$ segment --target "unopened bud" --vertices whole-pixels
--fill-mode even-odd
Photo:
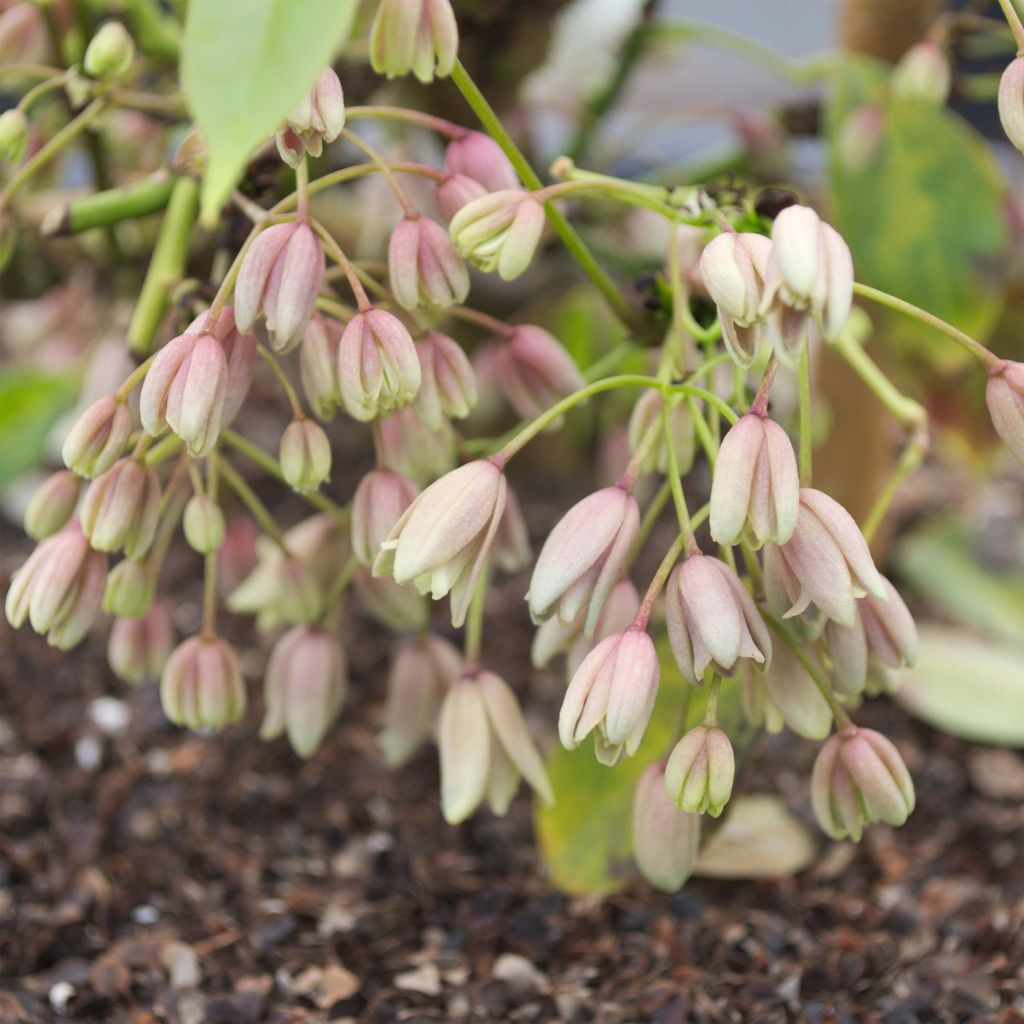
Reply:
[[[497,356],[501,384],[511,404],[518,414],[524,418],[535,418],[558,401],[583,386],[584,380],[572,358],[555,337],[540,327],[529,325],[517,325],[501,343]]]
[[[439,308],[447,307],[464,301],[469,291],[470,284],[468,272],[447,231],[434,221],[421,215],[404,218],[392,232],[388,249],[388,277],[391,289],[399,305],[410,310],[421,306]]]
[[[159,679],[169,657],[173,643],[173,631],[170,619],[165,609],[160,604],[153,604],[142,618],[116,618],[112,626],[107,648],[108,664],[117,677],[130,685],[138,685],[146,681]]]
[[[113,552],[123,549],[129,559],[141,557],[148,549],[155,535],[160,506],[160,484],[155,470],[144,466],[133,458],[124,458],[115,463],[108,471],[92,481],[87,489],[82,502],[81,519],[82,528],[93,548],[100,551]]]
[[[724,731],[715,725],[703,724],[689,731],[676,746],[669,757],[665,771],[665,784],[669,794],[681,810],[691,813],[708,813],[713,817],[718,817],[731,796],[735,771],[735,763],[732,745]]]
[[[489,194],[474,200],[458,211],[451,220],[450,232],[459,253],[484,271],[497,272],[503,280],[510,281],[520,276],[529,267],[544,229],[545,215],[543,205],[528,192],[518,189],[509,189]]]
[[[399,319],[392,314],[380,309],[371,309],[356,314],[345,327],[338,349],[339,388],[346,410],[353,418],[367,422],[381,415],[409,404],[415,397],[421,384],[422,373],[415,345],[408,331]]]
[[[246,695],[237,654],[227,642],[217,637],[201,635],[186,640],[171,653],[162,673],[160,691],[162,707],[168,719],[174,724],[194,730],[204,728],[219,730],[239,720],[245,711]]]
[[[370,37],[370,59],[374,71],[390,78],[412,73],[423,83],[430,83],[435,76],[446,77],[451,73],[458,52],[458,29],[450,0],[381,0],[372,25]]]
[[[359,483],[353,499],[351,524],[353,554],[363,565],[371,565],[379,553],[381,544],[385,541],[420,491],[415,484],[403,475],[387,469],[376,469],[367,474]]]
[[[1018,56],[1008,65],[1001,78],[998,93],[998,110],[1003,129],[1011,143],[1024,153],[1024,57]]]
[[[471,362],[455,340],[437,331],[430,331],[416,347],[421,370],[421,383],[414,405],[417,414],[424,424],[432,429],[439,429],[446,418],[465,418],[478,401],[475,375]]]
[[[1024,465],[1024,363],[1014,362],[1001,362],[991,372],[986,388],[986,400],[990,416],[998,434],[1017,461]]]
[[[316,418],[326,422],[333,418],[336,409],[342,405],[338,373],[338,349],[343,327],[335,321],[327,319],[315,312],[303,334],[299,356],[300,374],[303,390]]]
[[[331,67],[324,69],[312,90],[303,97],[288,115],[286,127],[277,133],[276,140],[279,153],[283,160],[293,167],[297,167],[307,153],[315,158],[321,155],[324,143],[330,144],[340,135],[345,123],[345,108],[341,82]]]
[[[138,618],[146,614],[152,603],[155,593],[156,580],[153,573],[145,561],[136,559],[124,559],[113,568],[108,575],[102,603],[103,611],[114,616],[124,618]]]
[[[61,470],[51,475],[34,493],[26,509],[24,517],[24,528],[29,537],[38,541],[54,534],[65,526],[73,514],[78,501],[81,488],[80,478],[69,470]]]
[[[279,456],[282,473],[288,485],[298,492],[304,494],[315,492],[330,476],[332,457],[331,446],[326,434],[320,426],[311,420],[305,418],[291,422],[282,436]]]
[[[96,401],[81,414],[66,437],[62,449],[62,455],[65,465],[79,475],[92,478],[107,471],[124,452],[131,433],[131,415],[125,404],[108,395]]]
[[[124,26],[120,22],[110,21],[102,25],[90,42],[86,50],[83,61],[83,68],[86,74],[93,78],[105,81],[116,81],[124,78],[130,70],[134,59],[135,49],[134,42]]]
[[[463,176],[479,183],[487,193],[518,188],[519,181],[516,171],[500,146],[489,136],[481,132],[469,131],[450,142],[445,154],[445,170],[455,176]]]
[[[646,768],[637,786],[633,804],[632,819],[633,854],[639,870],[652,885],[666,893],[680,890],[692,873],[697,861],[700,844],[701,816],[680,811],[666,791],[665,771],[662,765],[654,764]]]
[[[920,100],[936,106],[943,106],[949,98],[951,83],[951,73],[949,61],[941,47],[936,42],[926,41],[915,45],[906,52],[895,66],[890,83],[892,94],[899,99]]]
[[[23,111],[14,107],[0,114],[0,161],[19,162],[24,156],[27,148],[28,136],[28,123]]]
[[[443,218],[450,222],[456,213],[471,202],[488,194],[487,188],[474,179],[463,174],[448,174],[437,183],[434,195],[435,202]]]
[[[224,542],[226,527],[221,507],[207,495],[196,493],[189,501],[185,508],[183,518],[183,529],[187,543],[197,552],[204,555],[218,550]]]

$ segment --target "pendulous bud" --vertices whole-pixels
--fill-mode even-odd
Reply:
[[[421,383],[414,405],[417,414],[424,424],[432,429],[439,429],[446,418],[466,418],[477,402],[477,390],[475,374],[471,363],[459,344],[451,338],[437,331],[429,331],[416,347],[421,373]]]
[[[345,125],[345,106],[341,82],[332,68],[328,67],[322,72],[312,90],[303,97],[288,115],[285,128],[277,133],[276,140],[279,155],[290,167],[297,168],[307,153],[314,158],[321,155],[324,143],[330,144],[337,139]]]
[[[269,226],[258,234],[245,254],[235,287],[234,317],[240,331],[250,333],[260,317],[264,319],[272,348],[279,353],[287,352],[299,344],[314,312],[316,299],[325,279],[325,258],[322,244],[307,222],[295,221]]]
[[[107,577],[102,603],[103,612],[122,618],[142,618],[151,607],[155,594],[156,582],[154,574],[144,560],[132,559],[124,559],[111,570]]]
[[[24,515],[24,529],[30,538],[39,541],[56,533],[66,525],[74,513],[81,490],[81,479],[70,470],[62,470],[52,474],[37,489],[29,502]]]
[[[140,558],[149,548],[155,535],[160,506],[160,485],[156,471],[131,458],[123,458],[103,474],[92,481],[85,492],[80,515],[82,529],[94,549],[107,552],[123,550],[128,559]]]
[[[111,82],[125,78],[131,69],[135,54],[134,42],[122,23],[109,21],[103,24],[89,43],[83,59],[83,69],[89,77]]]
[[[712,536],[719,544],[736,544],[745,530],[751,534],[757,548],[768,542],[785,543],[795,531],[799,509],[799,475],[794,449],[784,430],[772,420],[754,413],[747,413],[726,433],[714,469],[710,502],[710,528]]]
[[[763,723],[768,732],[776,735],[786,726],[805,739],[820,740],[828,736],[832,723],[832,711],[811,676],[785,643],[775,648],[772,664],[762,675],[748,668],[743,677],[743,700],[748,719],[757,724]]]
[[[457,56],[459,39],[457,24],[450,0],[381,0],[371,28],[370,39],[370,59],[373,70],[390,78],[413,73],[422,83],[430,83],[435,76],[445,78],[451,73]]]
[[[437,183],[434,193],[435,204],[445,221],[450,222],[456,213],[471,202],[488,194],[488,189],[475,179],[463,174],[448,173]]]
[[[645,770],[638,783],[634,798],[632,816],[633,856],[640,871],[651,884],[660,890],[671,893],[681,889],[694,870],[699,853],[701,825],[700,815],[683,812],[673,802],[666,789],[665,768],[659,764],[652,764]]]
[[[563,701],[559,718],[559,737],[565,749],[574,750],[589,733],[594,732],[596,758],[604,765],[615,765],[624,751],[631,757],[640,745],[656,699],[660,675],[659,661],[653,642],[645,630],[632,626],[626,630],[603,640],[589,653],[572,678]]]
[[[435,221],[418,214],[405,217],[392,232],[388,248],[388,280],[396,301],[405,309],[410,310],[420,307],[443,308],[463,302],[469,293],[470,281],[466,266],[456,251],[449,233]]]
[[[453,825],[467,820],[485,798],[496,815],[506,813],[523,777],[547,806],[553,803],[553,793],[540,755],[528,731],[516,698],[505,682],[491,671],[463,675],[451,685],[442,704],[438,726],[438,745],[440,758],[442,811],[446,821]]]
[[[212,334],[221,344],[226,361],[225,395],[220,417],[220,427],[224,428],[231,423],[243,405],[253,379],[257,357],[257,340],[253,333],[242,334],[236,327],[233,307],[225,307],[208,331],[207,326],[211,319],[209,309],[197,316],[185,331],[186,335]]]
[[[187,543],[197,552],[205,555],[219,550],[225,539],[226,527],[223,513],[218,503],[205,494],[195,493],[186,505],[183,516],[183,530]]]
[[[343,327],[338,323],[315,312],[303,334],[299,355],[300,377],[304,393],[311,408],[318,419],[327,422],[333,418],[335,410],[342,407],[338,368],[338,349]]]
[[[16,163],[22,160],[26,152],[28,141],[28,123],[24,113],[19,109],[13,108],[0,113],[0,161]]]
[[[665,785],[669,795],[680,809],[686,812],[698,814],[708,813],[717,819],[728,802],[732,792],[735,772],[735,761],[732,745],[726,733],[716,725],[702,724],[687,732],[672,751],[665,769]]]
[[[106,580],[106,559],[103,554],[92,550],[78,523],[74,520],[67,527],[39,544],[24,564],[13,576],[5,601],[5,614],[12,627],[20,628],[27,620],[35,632],[45,636],[50,645],[62,650],[69,650],[80,642],[91,627],[99,611]]]
[[[880,822],[897,827],[904,824],[915,806],[915,794],[912,779],[896,747],[884,736],[873,730],[850,725],[826,741],[816,759],[811,780],[812,807],[822,829],[833,839],[851,838],[855,843],[860,840],[865,824]]]
[[[345,657],[340,641],[321,628],[312,626],[296,626],[282,636],[272,649],[265,675],[265,716],[260,729],[260,738],[266,741],[286,734],[295,753],[303,758],[310,758],[320,746],[327,731],[336,719],[344,700],[347,685]]]
[[[582,387],[584,383],[582,375],[564,347],[547,330],[531,325],[519,325],[514,327],[498,348],[497,361],[501,386],[516,412],[524,419],[535,418],[566,396]]]
[[[87,408],[78,418],[65,439],[62,449],[62,457],[66,466],[79,475],[89,478],[105,473],[123,453],[128,443],[132,428],[131,415],[126,405],[110,395],[99,399]]]
[[[1024,363],[1001,361],[990,373],[986,389],[986,401],[991,419],[999,436],[1018,462],[1024,465]]]
[[[459,678],[463,668],[462,659],[458,650],[446,640],[433,634],[426,634],[418,637],[399,641],[395,648],[388,677],[387,694],[383,725],[376,739],[388,764],[395,768],[405,764],[434,730],[444,695]]]
[[[519,188],[519,180],[514,168],[502,149],[490,136],[478,131],[467,131],[462,135],[450,142],[445,152],[445,169],[449,174],[468,178],[480,184],[485,192],[490,193]]]
[[[1003,129],[1009,140],[1018,150],[1024,151],[1024,56],[1018,56],[1008,65],[1001,78],[998,93],[998,110]]]
[[[528,268],[540,240],[546,217],[542,203],[525,190],[509,189],[485,195],[467,204],[453,216],[449,229],[459,254],[484,271],[497,272],[503,280],[509,281],[518,277]]]
[[[379,553],[382,545],[419,493],[419,488],[405,476],[389,469],[376,469],[367,474],[360,482],[353,497],[351,524],[353,553],[359,562],[367,566],[372,565]]]
[[[164,713],[173,724],[196,730],[205,728],[219,730],[239,720],[246,708],[246,694],[237,654],[226,641],[214,636],[199,635],[185,641],[172,651],[161,675],[160,696]]]
[[[280,443],[279,462],[286,483],[300,494],[314,493],[330,476],[332,453],[329,440],[322,427],[311,420],[305,418],[291,422],[284,432]]]
[[[435,601],[450,593],[453,626],[463,626],[475,585],[486,561],[506,504],[507,484],[502,470],[490,460],[478,460],[459,467],[434,482],[413,501],[382,545],[373,566],[374,576],[392,575],[398,584],[413,582],[421,594],[430,593]]]
[[[847,627],[854,626],[857,615],[857,598],[867,593],[882,601],[888,599],[884,581],[875,566],[866,541],[852,517],[837,501],[810,487],[800,489],[800,509],[795,530],[786,544],[766,547],[764,560],[765,588],[768,608],[785,619],[802,614],[812,603],[827,618]]]
[[[153,604],[141,618],[116,618],[111,628],[107,651],[108,663],[117,678],[130,685],[138,685],[146,681],[159,679],[170,655],[173,643],[173,631],[169,615],[161,604]]]
[[[905,52],[894,68],[890,82],[891,94],[898,99],[919,100],[937,106],[943,106],[949,98],[952,77],[949,61],[942,49],[937,43],[927,40],[913,46]]]
[[[345,327],[339,344],[338,357],[339,388],[345,409],[354,418],[365,422],[409,404],[413,401],[421,385],[422,373],[414,342],[402,322],[392,314],[380,309],[370,309],[357,313]]]
[[[771,664],[772,651],[771,635],[752,598],[735,572],[724,561],[695,552],[673,570],[666,589],[666,616],[669,639],[675,659],[684,678],[692,685],[700,685],[708,667],[725,677],[731,674],[739,659],[746,658],[765,667]]]
[[[592,636],[603,606],[624,572],[639,530],[640,516],[636,498],[618,485],[605,488],[585,498],[568,511],[550,533],[541,550],[531,579],[527,600],[533,622],[541,622],[555,615],[564,623],[573,623],[587,608],[583,629],[584,636]]]

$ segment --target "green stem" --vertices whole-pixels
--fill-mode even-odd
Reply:
[[[940,318],[904,300],[882,291],[857,282],[853,287],[854,293],[918,320],[923,323],[934,328],[950,338],[985,365],[990,372],[998,369],[1002,361],[985,347],[973,338]]]
[[[154,467],[160,464],[180,450],[184,443],[177,435],[169,435],[158,442],[146,453],[145,461],[146,467]]]
[[[863,523],[862,532],[868,543],[872,540],[887,512],[892,501],[905,479],[920,467],[928,450],[928,436],[926,430],[922,429],[912,433],[902,454],[887,483],[876,499]]]
[[[667,190],[659,186],[652,186],[632,182],[606,175],[589,172],[577,172],[573,179],[546,186],[536,191],[546,204],[555,199],[579,193],[593,193],[600,197],[613,197],[625,203],[650,209],[668,219],[676,220],[679,212],[665,201],[668,195]],[[682,218],[683,222],[698,224],[706,223],[703,218]],[[562,163],[555,162],[560,177],[569,178],[569,174],[561,174]]]
[[[709,390],[691,384],[681,383],[668,385],[665,389],[665,393],[669,395],[674,394],[681,394],[690,395],[701,399],[717,411],[733,426],[738,421],[739,417],[726,402]]]
[[[62,73],[56,76],[50,77],[38,83],[22,96],[16,108],[27,114],[37,99],[55,89],[63,87],[66,83],[68,77],[66,73]]]
[[[891,381],[865,351],[863,345],[850,336],[850,332],[843,332],[834,344],[835,348],[873,393],[901,424],[913,429],[921,428],[927,421],[927,413],[922,405],[900,392]]]
[[[677,560],[687,543],[687,539],[681,532],[676,538],[664,556],[647,590],[639,608],[631,628],[646,629],[649,620],[655,603],[663,588]]]
[[[661,485],[645,511],[642,519],[634,546],[631,560],[635,560],[645,545],[653,529],[665,506],[671,497],[671,482],[666,479]]]
[[[718,447],[707,421],[695,398],[688,396],[686,400],[688,409],[694,421],[695,432],[708,461],[709,467],[713,470],[717,459]]]
[[[284,553],[288,554],[286,543],[282,532],[270,512],[237,470],[227,460],[218,457],[220,471],[226,483],[243,503],[265,532]]]
[[[1024,26],[1018,13],[1011,0],[1000,0],[998,1],[1013,35],[1018,49],[1018,56],[1024,53]]]
[[[342,130],[341,136],[360,150],[374,162],[383,174],[402,209],[404,216],[408,219],[417,217],[418,213],[408,194],[401,185],[383,157],[378,151],[354,132],[347,128]]]
[[[661,401],[660,414],[661,424],[665,442],[668,460],[668,476],[680,531],[684,539],[688,551],[696,550],[697,546],[691,525],[679,470],[678,458],[671,423],[671,415],[667,397],[663,397]]]
[[[567,219],[552,204],[545,204],[546,215],[552,227],[584,273],[606,300],[616,317],[629,327],[641,326],[640,319]],[[452,73],[452,80],[487,132],[498,144],[509,159],[524,184],[531,190],[536,191],[543,187],[542,182],[504,127],[501,121],[460,61],[456,60]]]
[[[362,106],[347,107],[345,113],[346,121],[353,121],[366,118],[389,120],[417,125],[434,131],[451,139],[459,139],[467,134],[467,130],[462,126],[448,120],[416,110],[382,105],[360,105]]]
[[[710,728],[716,727],[718,723],[717,715],[721,685],[721,678],[717,673],[713,673],[708,691],[708,695],[704,719],[704,724]]]
[[[174,182],[164,219],[127,333],[128,346],[136,355],[147,356],[152,348],[156,333],[166,311],[170,287],[184,275],[190,237],[199,209],[199,183],[189,176],[182,176]]]
[[[146,181],[122,188],[113,188],[77,199],[50,211],[44,218],[40,229],[43,236],[49,237],[69,235],[96,228],[106,227],[127,220],[133,220],[158,212],[167,206],[175,184],[172,178]]]
[[[810,345],[805,343],[800,359],[798,387],[799,391],[799,473],[801,487],[810,487],[812,478],[813,439],[812,435],[813,423],[810,364]]]
[[[273,354],[266,346],[259,344],[258,353],[260,357],[273,372],[281,387],[291,408],[292,414],[295,419],[305,419],[305,413],[296,390]]]
[[[464,640],[464,659],[468,668],[473,669],[478,667],[482,645],[485,604],[489,577],[489,566],[485,564],[477,580],[467,616]]]

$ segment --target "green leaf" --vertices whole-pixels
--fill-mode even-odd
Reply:
[[[919,305],[973,335],[983,337],[992,330],[1004,300],[1009,239],[1004,208],[1006,187],[996,160],[982,137],[956,114],[921,101],[890,99],[884,65],[866,58],[849,57],[837,73],[827,114],[830,160],[829,173],[835,223],[850,245],[858,279]],[[880,105],[885,129],[875,152],[856,168],[838,158],[837,141],[848,116],[869,102]],[[962,358],[957,348],[938,344],[934,332],[911,320],[891,317],[893,336],[904,346],[949,364]]]
[[[659,644],[662,674],[658,698],[644,739],[637,753],[609,769],[596,760],[590,739],[573,752],[556,745],[548,759],[547,768],[556,800],[550,809],[537,805],[535,820],[539,846],[555,885],[571,894],[610,893],[623,887],[633,870],[631,859],[631,811],[636,784],[647,766],[667,755],[678,735],[680,718],[689,689],[678,671],[666,641]],[[740,723],[739,683],[725,680],[720,695],[719,720],[737,746],[744,727]],[[691,689],[687,715],[688,726],[702,720],[707,691]]]
[[[185,28],[182,74],[182,84],[187,104],[208,145],[209,157],[203,184],[202,217],[208,224],[216,215],[245,166],[253,149],[272,135],[295,104],[311,87],[347,37],[357,7],[356,0],[190,0]]]
[[[895,698],[902,706],[934,727],[967,739],[1003,746],[1024,747],[1024,653],[1021,649],[997,644],[962,631],[936,626],[925,626],[920,631],[920,652],[916,666],[905,673]]]
[[[9,369],[0,373],[0,485],[35,465],[41,458],[48,433],[59,416],[74,404],[75,384],[68,378],[29,370]]]
[[[975,540],[962,524],[951,520],[938,520],[911,533],[900,542],[896,551],[896,564],[913,589],[944,616],[1018,645],[1024,644],[1024,570],[1000,571],[991,564],[984,564],[975,546]]]

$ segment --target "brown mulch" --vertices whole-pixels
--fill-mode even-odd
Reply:
[[[860,848],[823,844],[819,864],[792,880],[754,882],[692,881],[678,896],[659,895],[639,881],[607,899],[568,898],[551,889],[537,856],[526,797],[501,821],[485,813],[459,829],[445,826],[438,811],[435,755],[428,749],[399,774],[385,768],[373,742],[383,696],[384,642],[359,622],[351,641],[352,695],[341,722],[317,757],[302,764],[283,743],[260,744],[258,687],[245,722],[217,738],[197,737],[172,728],[163,719],[153,685],[130,691],[110,678],[99,637],[67,657],[32,636],[0,627],[0,1021],[225,1024],[345,1021],[653,1022],[734,1021],[1024,1022],[1024,759],[934,733],[883,701],[865,710],[864,721],[882,727],[902,746],[917,781],[920,805],[904,830],[873,828]],[[748,773],[747,787],[779,791],[806,820],[810,746],[783,738],[768,745]],[[520,644],[511,630],[498,633],[504,670],[520,690],[526,680]]]

